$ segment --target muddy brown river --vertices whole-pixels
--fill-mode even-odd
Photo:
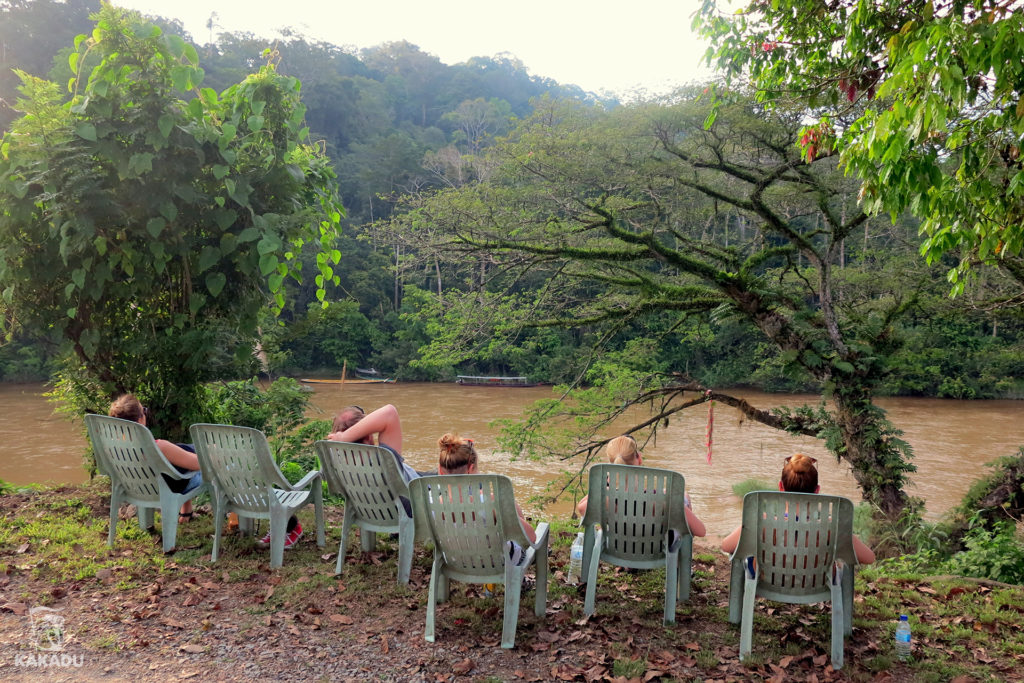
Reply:
[[[558,461],[515,460],[497,450],[496,429],[488,425],[497,418],[516,418],[529,402],[552,395],[548,387],[520,388],[465,387],[452,384],[399,383],[352,385],[315,385],[309,418],[330,418],[340,408],[355,403],[369,410],[383,403],[394,403],[402,417],[405,456],[418,470],[437,466],[437,437],[449,430],[474,438],[481,460],[481,470],[510,475],[526,508],[542,519],[570,514],[571,500],[560,501],[542,511],[525,501],[531,494],[540,494],[552,478],[568,464]],[[784,456],[800,451],[818,458],[822,491],[848,496],[856,502],[861,497],[847,465],[838,463],[816,439],[788,435],[758,424],[739,420],[739,412],[718,403],[715,407],[712,464],[707,463],[705,441],[708,412],[705,406],[692,409],[659,434],[657,444],[644,449],[645,465],[673,469],[684,474],[694,508],[707,525],[709,536],[725,536],[738,522],[740,500],[732,494],[732,484],[751,477],[777,482]],[[966,401],[908,398],[878,399],[913,448],[918,472],[911,477],[910,494],[925,499],[929,518],[936,518],[956,504],[973,481],[986,471],[982,464],[998,457],[1015,453],[1024,442],[1024,401]],[[81,462],[86,440],[82,427],[54,414],[41,385],[0,385],[0,433],[4,442],[0,466],[0,479],[16,484],[39,482],[82,482],[87,478]],[[815,396],[767,394],[736,391],[757,407],[792,406],[819,400]]]

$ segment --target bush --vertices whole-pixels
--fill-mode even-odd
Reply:
[[[976,527],[970,530],[964,538],[966,549],[954,555],[944,566],[949,573],[972,577],[991,579],[1007,583],[1024,584],[1024,543],[1016,535],[1015,525],[1007,520],[994,524],[994,528]]]

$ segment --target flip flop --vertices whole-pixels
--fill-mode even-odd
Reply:
[[[178,524],[184,524],[189,522],[193,519],[195,515],[195,511],[190,511],[186,513],[179,513],[178,520]]]

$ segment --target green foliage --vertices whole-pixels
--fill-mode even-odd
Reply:
[[[740,498],[753,491],[770,491],[778,488],[767,481],[754,478],[749,478],[732,485],[732,490],[734,495]]]
[[[990,529],[979,526],[971,529],[964,538],[965,549],[953,555],[944,566],[950,573],[966,576],[991,579],[1014,584],[1024,584],[1024,541],[1017,532],[1013,522],[1005,520],[997,523]]]
[[[307,435],[309,426],[305,424],[305,412],[309,405],[310,395],[297,380],[280,377],[263,390],[255,379],[205,385],[199,408],[206,422],[252,427],[265,433],[279,463],[291,457],[304,441],[295,442],[294,434],[301,427]]]
[[[839,137],[801,140],[810,157],[838,151],[848,171],[862,180],[861,196],[866,209],[897,215],[908,210],[921,219],[926,239],[921,249],[932,263],[951,253],[960,257],[948,274],[955,293],[964,292],[965,277],[977,263],[1001,264],[1023,283],[1024,231],[1020,220],[1024,203],[1024,168],[1020,149],[1024,135],[1024,106],[1019,95],[1024,89],[1024,14],[1016,2],[905,3],[894,0],[877,3],[842,0],[826,4],[812,0],[754,0],[739,11],[719,14],[716,0],[706,0],[695,22],[713,42],[707,57],[721,68],[728,82],[750,77],[762,100],[779,104],[798,99],[822,120],[812,131],[831,131],[831,121],[841,122]]]
[[[132,390],[169,415],[182,416],[197,399],[195,386],[237,372],[237,362],[251,356],[258,316],[270,297],[278,310],[284,304],[284,278],[300,278],[298,252],[305,242],[320,244],[318,285],[337,280],[332,268],[341,257],[332,244],[342,214],[329,161],[307,143],[297,79],[281,76],[271,64],[221,93],[201,87],[204,76],[194,47],[129,13],[106,6],[90,36],[80,36],[69,59],[71,100],[62,103],[55,87],[27,75],[19,108],[26,113],[0,142],[0,287],[6,308],[5,331],[20,328],[55,340],[68,339],[81,365],[111,394]],[[181,425],[170,421],[170,433],[180,433]]]

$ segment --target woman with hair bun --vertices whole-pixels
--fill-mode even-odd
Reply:
[[[438,440],[439,452],[439,461],[438,474],[445,475],[477,474],[478,457],[472,439],[460,437],[456,434],[446,433]],[[522,510],[518,503],[514,503],[519,520],[525,534],[531,543],[536,543],[536,533],[533,527],[528,523]],[[516,555],[521,555],[521,548],[512,553],[513,564],[517,564]]]

